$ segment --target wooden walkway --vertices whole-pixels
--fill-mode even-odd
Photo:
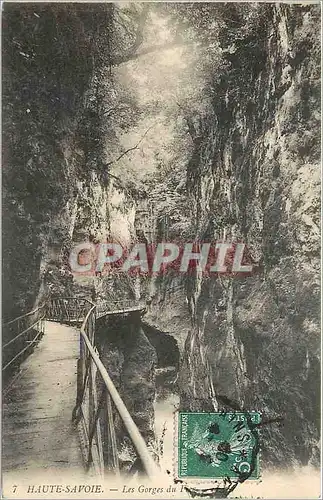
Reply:
[[[123,308],[112,310],[106,309],[108,310],[101,310],[97,308],[96,318],[99,319],[107,316],[114,315],[118,315],[127,314],[140,311],[144,311],[145,307],[145,306],[140,305],[136,305],[131,307]]]
[[[77,432],[72,423],[71,417],[76,397],[76,374],[77,359],[79,355],[79,333],[75,328],[47,321],[44,336],[32,354],[22,363],[20,373],[16,378],[3,399],[2,462],[2,468],[4,472],[24,469],[40,471],[74,467],[82,468],[82,457]]]

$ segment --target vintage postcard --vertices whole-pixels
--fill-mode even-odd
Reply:
[[[321,361],[320,304],[320,146],[321,5],[317,2],[6,2],[2,2],[2,249],[2,498],[30,499],[303,498],[320,498]]]

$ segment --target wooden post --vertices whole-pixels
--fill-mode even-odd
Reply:
[[[81,328],[81,334],[92,358],[100,373],[101,377],[107,388],[114,404],[125,426],[139,457],[140,457],[144,470],[150,477],[154,477],[159,470],[150,453],[144,440],[130,414],[115,387],[107,371],[84,331]]]
[[[94,417],[95,411],[94,405],[93,390],[93,381],[92,374],[93,362],[91,357],[89,364],[89,377],[88,381],[89,387],[88,413],[88,427],[87,432],[88,438],[90,437],[90,433],[93,426]],[[92,442],[88,441],[88,456],[87,467],[89,468],[92,462],[93,462],[92,449]]]
[[[117,446],[117,442],[116,438],[114,422],[112,405],[110,396],[108,390],[106,390],[106,403],[105,407],[106,411],[105,430],[105,434],[107,443],[107,466],[108,470],[112,471],[117,474],[119,473],[119,464]]]
[[[64,300],[63,303],[66,315],[66,320],[69,321],[69,317],[68,308]]]

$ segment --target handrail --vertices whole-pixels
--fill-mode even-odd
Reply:
[[[70,323],[71,322],[82,323],[84,320],[84,314],[86,310],[94,305],[90,300],[85,297],[53,297],[49,302],[47,308],[47,317],[53,321],[64,322]],[[72,308],[71,303],[75,304]]]
[[[111,401],[120,417],[135,449],[137,454],[137,465],[138,459],[147,475],[153,478],[159,470],[149,451],[144,439],[130,414],[100,358],[94,345],[95,325],[97,310],[97,305],[85,297],[54,297],[49,301],[39,306],[34,310],[9,322],[6,326],[18,321],[18,330],[21,325],[19,321],[44,308],[44,314],[32,325],[24,325],[23,331],[7,342],[4,347],[9,346],[40,322],[42,327],[34,339],[22,351],[15,355],[3,369],[7,368],[28,348],[30,344],[35,343],[43,331],[43,322],[45,318],[69,322],[82,322],[80,329],[80,357],[78,361],[77,392],[76,405],[73,411],[73,419],[76,424],[80,424],[80,432],[83,431],[83,442],[85,442],[86,465],[88,469],[92,465],[102,473],[106,465],[104,452],[109,453],[107,457],[108,464],[113,471],[119,473],[119,463],[113,411]],[[101,394],[97,398],[97,373],[101,380]],[[107,438],[106,442],[109,446],[109,450],[103,449],[102,431]],[[114,304],[120,304],[121,301],[113,301]],[[101,417],[104,410],[104,418]],[[72,304],[76,302],[77,306]]]
[[[112,313],[116,313],[138,311],[145,308],[144,304],[137,300],[128,299],[121,301],[104,301],[96,303],[96,317],[99,318]],[[115,308],[112,306],[116,305],[119,307]]]
[[[12,320],[11,320],[8,322],[3,324],[4,327],[8,326],[21,319],[31,315],[32,314],[36,312],[45,306],[45,303],[44,303],[39,306],[38,306],[33,310],[29,312],[17,317]]]
[[[93,460],[92,447],[94,446],[93,439],[95,435],[98,442],[101,427],[99,422],[100,414],[105,409],[106,415],[104,422],[106,427],[105,431],[108,436],[108,440],[111,448],[110,452],[111,456],[112,468],[116,473],[119,470],[116,439],[111,403],[111,399],[125,427],[140,460],[144,470],[148,476],[152,477],[156,475],[158,469],[137,426],[132,418],[94,347],[94,336],[96,312],[97,307],[92,301],[92,307],[87,313],[80,329],[81,342],[80,351],[80,359],[78,365],[78,382],[77,401],[73,413],[74,419],[78,422],[83,419],[83,427],[86,427],[84,434],[87,441],[88,468]],[[96,397],[96,373],[98,373],[103,383],[103,389],[99,398]],[[98,461],[100,461],[99,452],[97,450]],[[95,372],[93,365],[95,365],[97,372]],[[97,449],[100,443],[97,443]]]
[[[15,318],[3,324],[3,328],[4,327],[8,326],[21,319],[31,315],[46,306],[47,302],[44,302],[31,311]],[[70,299],[77,300],[82,300],[89,303],[93,307],[94,303],[86,297],[66,296],[62,296],[64,297],[53,297],[49,300],[72,300]],[[126,301],[117,300],[113,301],[109,300],[106,304],[118,304],[126,302],[130,304],[131,304],[135,303],[131,299],[127,299]],[[96,305],[100,305],[100,303]]]
[[[146,444],[136,425],[126,407],[113,383],[107,371],[90,342],[85,332],[84,325],[83,325],[80,331],[93,360],[98,369],[106,387],[107,388],[117,410],[137,451],[139,457],[148,476],[155,477],[158,470],[157,466],[149,452]],[[87,314],[89,316],[95,307]]]
[[[62,297],[51,297],[50,301],[53,300],[82,300],[89,303],[91,305],[95,305],[91,300],[86,297],[82,296],[64,296]]]
[[[33,344],[37,341],[41,334],[44,333],[43,330],[39,330],[37,334],[32,341],[30,341],[28,345],[25,347],[8,362],[2,369],[4,371],[17,359]],[[37,324],[39,322],[38,320]],[[44,319],[43,317],[42,319]]]
[[[38,320],[33,324],[29,326],[29,327],[25,329],[17,335],[12,339],[2,346],[3,349],[7,347],[16,341],[16,340],[29,331],[40,321]],[[45,316],[42,317],[45,318]]]
[[[30,312],[20,316],[3,325],[3,335],[8,328],[10,333],[12,333],[12,328],[17,333],[13,338],[7,339],[7,342],[2,345],[3,353],[10,346],[16,343],[20,339],[18,346],[18,352],[9,351],[7,355],[12,356],[11,359],[7,360],[2,368],[3,372],[19,358],[39,339],[40,335],[44,333],[44,322],[46,313],[45,302]],[[26,333],[34,331],[34,329],[37,333],[32,339],[24,340]],[[40,316],[36,317],[35,321],[33,321],[30,325],[28,319],[40,311],[43,311]]]

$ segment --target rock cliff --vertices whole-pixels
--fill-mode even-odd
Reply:
[[[179,382],[182,408],[197,410],[230,406],[229,399],[237,407],[262,410],[266,418],[284,416],[282,427],[275,424],[263,428],[262,456],[265,466],[318,464],[319,380],[320,304],[319,270],[319,207],[320,185],[319,146],[319,59],[317,29],[319,6],[263,5],[258,4],[244,17],[236,6],[230,6],[230,20],[221,27],[219,37],[225,69],[212,76],[212,107],[195,128],[196,138],[203,130],[202,140],[196,141],[186,172],[187,191],[193,201],[190,223],[196,240],[210,239],[241,240],[248,244],[261,269],[255,276],[242,279],[219,278],[207,279],[198,275],[189,279],[167,276],[157,286],[149,315],[151,323],[164,327],[165,322],[171,325],[169,329],[182,345],[182,358]],[[185,307],[191,319],[190,325]]]
[[[23,7],[7,4],[4,13],[4,180],[4,317],[12,318],[28,310],[47,294],[96,293],[106,298],[135,297],[134,280],[126,276],[121,279],[92,277],[74,280],[68,267],[68,253],[75,242],[111,239],[127,244],[134,240],[154,242],[170,239],[181,241],[243,240],[258,263],[257,273],[247,278],[168,275],[141,281],[141,293],[152,301],[145,318],[148,330],[135,329],[133,345],[106,340],[107,364],[114,364],[115,380],[121,384],[134,373],[131,384],[124,384],[122,389],[147,440],[153,440],[153,410],[156,352],[147,332],[151,327],[167,333],[176,339],[181,358],[178,368],[178,388],[182,408],[195,410],[237,407],[262,410],[266,418],[284,417],[283,423],[264,426],[262,452],[264,466],[318,465],[320,342],[319,234],[320,230],[319,55],[319,6],[314,4],[228,4],[166,4],[152,7],[154,24],[164,34],[168,22],[174,38],[168,45],[186,44],[186,52],[171,53],[164,92],[159,92],[159,66],[151,76],[156,50],[149,60],[149,25],[145,27],[148,13],[145,6],[117,8],[111,4],[58,5],[30,4]],[[126,144],[134,154],[135,169],[120,146],[132,130],[147,133],[154,116],[167,122],[162,135],[158,128],[145,156],[138,145]],[[189,93],[183,83],[187,68],[199,72]],[[167,94],[168,83],[183,71],[183,75]],[[141,76],[137,50],[141,46],[144,70]],[[176,102],[178,87],[183,90],[184,98]],[[143,408],[132,394],[142,394]],[[164,140],[163,154],[154,150]],[[167,64],[159,52],[158,64]],[[131,92],[123,84],[127,76]],[[123,63],[132,60],[127,71]]]

